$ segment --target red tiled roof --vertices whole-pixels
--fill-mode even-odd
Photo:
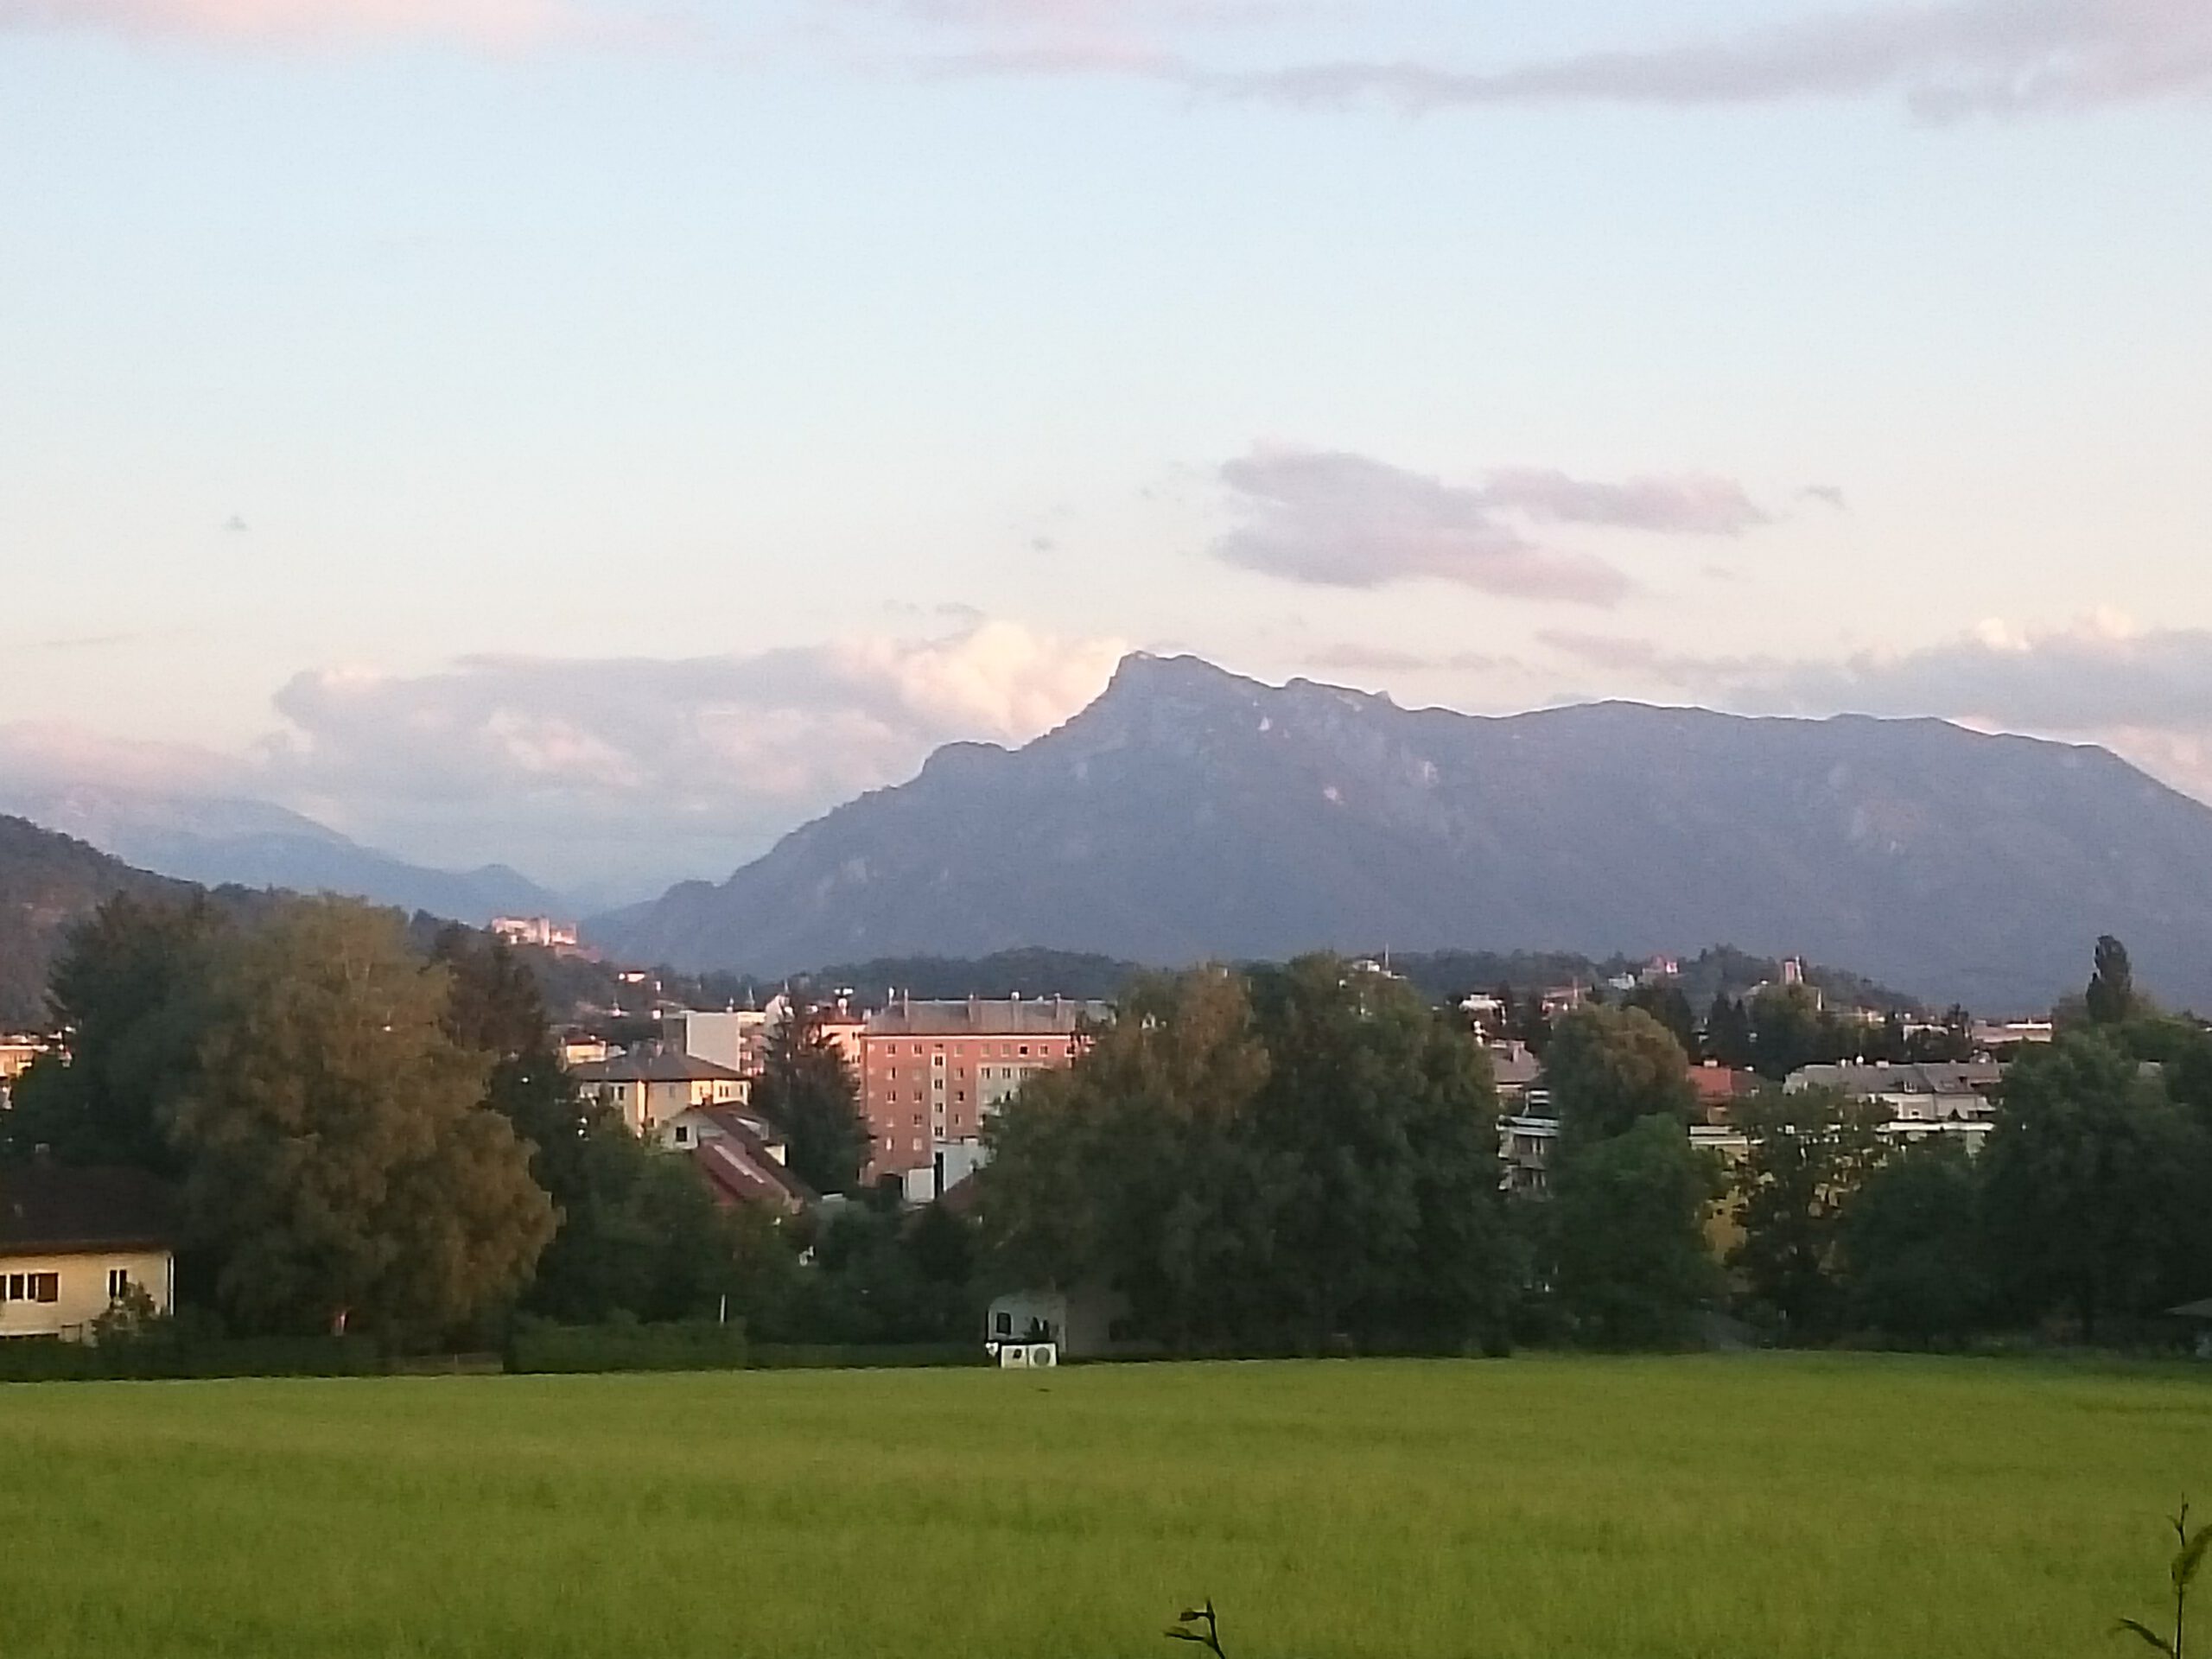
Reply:
[[[1697,1066],[1691,1069],[1690,1077],[1700,1103],[1708,1104],[1732,1101],[1746,1091],[1745,1082],[1748,1074],[1721,1066]]]
[[[725,1135],[702,1142],[691,1153],[696,1163],[723,1203],[769,1204],[795,1211],[815,1200],[816,1195],[772,1154],[766,1144],[748,1129],[728,1126]]]

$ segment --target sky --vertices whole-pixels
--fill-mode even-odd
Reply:
[[[404,856],[453,867],[502,860],[544,881],[610,897],[727,872],[836,800],[906,778],[941,741],[1029,740],[1095,696],[1125,651],[1190,652],[1267,680],[1301,676],[1485,714],[1610,696],[1770,714],[1929,715],[2113,747],[2177,786],[2212,800],[2212,7],[2195,0],[0,0],[0,778],[274,799]]]

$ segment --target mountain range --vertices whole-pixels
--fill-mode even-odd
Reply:
[[[499,914],[562,915],[567,907],[562,899],[503,864],[461,872],[427,868],[365,846],[304,816],[267,802],[93,785],[53,786],[0,780],[0,810],[79,840],[133,866],[201,885],[337,893],[412,912],[421,911],[480,925]]]
[[[1385,697],[1300,681],[1273,688],[1189,658],[1128,657],[1103,695],[1064,725],[1017,750],[965,742],[939,749],[911,782],[866,795],[799,829],[718,886],[696,881],[587,927],[614,955],[686,969],[783,974],[830,962],[914,954],[976,956],[1027,944],[1164,963],[1287,956],[1307,949],[1518,948],[1638,956],[1724,939],[1758,953],[1841,962],[1923,997],[1994,1011],[2044,1007],[2085,979],[2091,942],[2105,931],[2126,938],[2144,982],[2177,1001],[2212,1007],[2212,811],[2099,748],[1981,734],[1937,720],[1763,719],[1611,702],[1497,718],[1400,708]]]

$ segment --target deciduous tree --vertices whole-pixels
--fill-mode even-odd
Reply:
[[[530,1176],[526,1151],[504,1118],[483,1105],[485,1065],[448,1033],[448,974],[412,955],[394,918],[352,902],[318,900],[287,903],[253,932],[226,940],[212,953],[197,1073],[172,1110],[172,1135],[185,1160],[187,1211],[195,1236],[220,1251],[219,1295],[235,1320],[250,1328],[292,1331],[357,1325],[400,1341],[433,1340],[518,1294],[553,1230],[553,1205]]]
[[[1744,1128],[1750,1146],[1732,1173],[1736,1216],[1743,1235],[1729,1257],[1755,1303],[1771,1313],[1791,1337],[1801,1339],[1829,1335],[1840,1325],[1839,1241],[1841,1219],[1857,1192],[1885,1157],[1880,1132],[1887,1115],[1878,1104],[1855,1101],[1827,1088],[1787,1091],[1770,1089],[1732,1106],[1730,1121]]]
[[[1688,1339],[1696,1315],[1718,1297],[1721,1280],[1705,1234],[1705,1216],[1723,1189],[1715,1160],[1691,1146],[1681,1122],[1670,1114],[1650,1114],[1616,1136],[1564,1143],[1552,1180],[1550,1227],[1554,1287],[1561,1306],[1583,1339],[1610,1347],[1667,1346]]]
[[[1980,1185],[1976,1164],[1960,1142],[1937,1137],[1902,1150],[1872,1171],[1843,1211],[1839,1239],[1839,1275],[1847,1322],[1853,1328],[1922,1345],[1961,1338],[1981,1324],[1989,1312],[1990,1288],[1981,1233]]]
[[[1545,1080],[1567,1139],[1605,1140],[1625,1132],[1645,1116],[1664,1116],[1679,1126],[1694,1121],[1699,1108],[1684,1050],[1667,1029],[1643,1010],[1583,1007],[1560,1019],[1545,1059]]]
[[[2017,1059],[2000,1088],[1998,1120],[1986,1149],[1986,1208],[1994,1253],[2017,1311],[2030,1314],[2068,1311],[2090,1337],[2107,1316],[2145,1313],[2158,1306],[2177,1242],[2193,1240],[2206,1198],[2195,1183],[2205,1159],[2202,1128],[2170,1097],[2161,1077],[2111,1039],[2103,1028],[2089,1027],[2063,1033],[2054,1045]]]

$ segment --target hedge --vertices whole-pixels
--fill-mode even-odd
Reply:
[[[741,1321],[673,1324],[615,1324],[586,1326],[526,1324],[518,1325],[510,1337],[505,1357],[507,1371],[529,1374],[575,1374],[632,1371],[695,1371],[743,1369],[749,1355]]]
[[[376,1344],[362,1338],[206,1339],[190,1341],[121,1340],[98,1346],[54,1338],[29,1338],[0,1341],[0,1381],[173,1379],[244,1376],[332,1376],[367,1375],[382,1369]]]
[[[974,1366],[989,1363],[989,1357],[980,1342],[906,1344],[758,1344],[753,1348],[751,1363],[755,1369],[880,1369]]]

